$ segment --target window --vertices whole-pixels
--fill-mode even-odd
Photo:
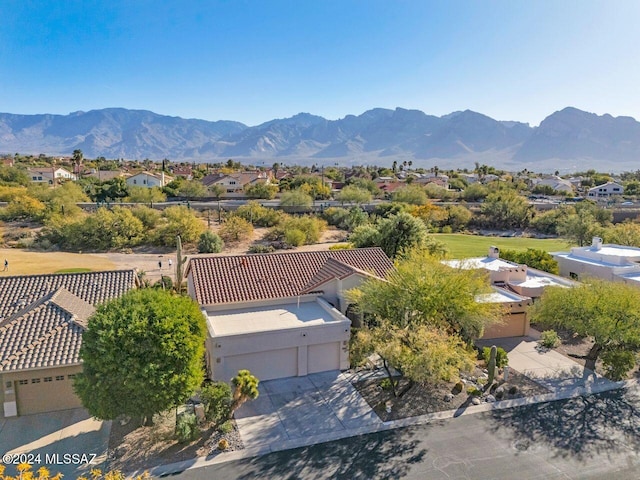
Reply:
[[[234,193],[234,190],[232,189],[227,189],[227,193]]]
[[[60,381],[65,379],[64,375],[57,375],[55,378],[56,381]]]
[[[40,383],[41,379],[39,378],[32,378],[31,381],[32,384],[35,384]]]
[[[14,384],[10,381],[6,381],[5,384],[6,389],[11,389],[13,385]]]
[[[76,376],[76,374],[71,374],[66,377],[69,379],[74,379]]]
[[[236,181],[230,181],[229,184],[231,185],[235,185],[236,183]]]
[[[52,377],[44,377],[44,381],[45,383],[52,382]]]
[[[19,380],[18,384],[20,385],[24,385],[28,384],[28,380]]]
[[[143,184],[147,184],[147,180],[145,178],[143,181]]]
[[[134,179],[133,182],[134,185],[138,184],[137,183],[137,179]]]
[[[620,189],[616,187],[617,188],[613,188],[613,191],[620,191]]]

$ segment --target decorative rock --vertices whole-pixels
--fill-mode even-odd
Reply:
[[[485,368],[481,371],[485,374],[487,374],[488,377],[488,370],[489,369]]]
[[[497,395],[504,395],[505,391],[504,387],[500,386],[496,388],[495,393]]]
[[[480,405],[482,402],[480,398],[476,396],[474,396],[471,401],[473,405]]]
[[[444,396],[444,401],[448,403],[451,402],[454,397],[454,395],[450,393],[449,393]]]
[[[494,397],[494,396],[490,394],[485,397],[485,402],[490,403],[492,403],[496,401],[496,397]]]

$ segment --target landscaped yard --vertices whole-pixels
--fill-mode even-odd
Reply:
[[[81,254],[62,252],[37,252],[14,248],[0,249],[0,264],[4,264],[4,260],[7,259],[9,263],[9,272],[0,273],[0,275],[7,275],[45,274],[56,273],[69,273],[85,271],[100,271],[113,269],[117,266],[108,259],[96,255],[86,254]]]
[[[521,237],[492,237],[475,235],[457,234],[433,234],[434,237],[445,244],[449,250],[449,254],[451,258],[462,258],[486,256],[490,246],[495,246],[501,249],[522,250],[529,248],[540,249],[548,252],[569,250],[572,245],[563,239],[540,239]]]

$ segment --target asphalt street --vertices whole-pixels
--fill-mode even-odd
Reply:
[[[603,479],[620,480],[640,478],[640,392],[636,389],[614,391],[596,395],[459,417],[426,425],[393,430],[194,469],[171,475],[172,478],[188,480],[231,479],[401,479],[446,479],[453,480],[474,479]]]

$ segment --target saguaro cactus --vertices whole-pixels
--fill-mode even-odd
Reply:
[[[493,382],[495,377],[495,373],[497,353],[497,348],[495,345],[491,347],[490,356],[488,364],[488,383],[489,387]]]
[[[182,247],[181,238],[178,234],[177,238],[176,267],[176,275],[175,273],[176,281],[175,288],[178,293],[182,293],[182,288],[184,277],[184,263],[186,259],[182,254]]]

